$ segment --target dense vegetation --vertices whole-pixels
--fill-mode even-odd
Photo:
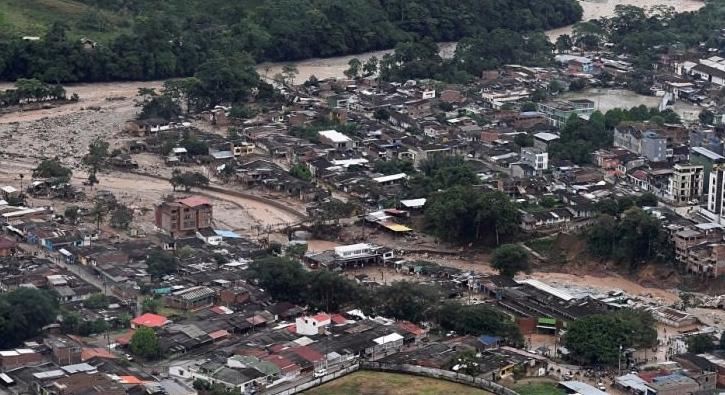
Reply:
[[[29,2],[24,7],[11,0],[1,0],[15,4],[0,13],[0,36],[6,39],[0,43],[0,79],[11,80],[24,77],[33,77],[48,81],[92,81],[138,79],[157,79],[194,75],[206,60],[220,54],[226,57],[248,52],[255,60],[285,61],[314,57],[326,57],[394,47],[396,43],[420,37],[436,41],[448,41],[485,34],[498,28],[526,32],[562,26],[579,21],[582,11],[575,0],[467,0],[455,2],[440,0],[401,1],[397,0],[271,0],[262,2],[251,0],[232,2],[217,0],[202,1],[198,0],[92,0]],[[32,17],[47,23],[41,30],[34,24],[28,27],[13,25],[13,21],[23,21],[22,14],[34,13]],[[96,46],[84,45],[78,40],[79,32],[92,39],[102,38]],[[24,41],[19,38],[28,33],[42,36],[40,41]],[[63,12],[74,13],[69,19],[58,18]],[[81,29],[68,32],[61,23]],[[38,11],[50,8],[45,14]],[[59,3],[49,8],[49,3]]]
[[[491,245],[499,245],[501,241],[510,238],[517,232],[520,221],[520,213],[507,195],[499,191],[492,191],[480,192],[470,187],[456,186],[445,191],[436,193],[432,195],[426,205],[425,214],[425,219],[427,227],[430,232],[444,240],[459,243],[481,242]]]
[[[594,365],[594,364],[616,366],[620,353],[620,349],[651,347],[657,343],[657,335],[654,318],[649,312],[629,310],[623,310],[615,312],[588,316],[574,321],[570,326],[564,338],[564,344],[579,362]]]
[[[50,292],[31,288],[20,288],[14,291],[0,295],[0,347],[5,348],[17,346],[23,341],[39,334],[42,327],[55,321],[58,310],[58,302]]]
[[[710,1],[701,9],[695,12],[676,13],[675,8],[664,6],[654,7],[647,11],[638,7],[626,5],[617,5],[614,17],[578,23],[574,28],[573,40],[575,44],[587,48],[597,48],[607,42],[615,43],[617,49],[622,52],[633,54],[635,66],[649,70],[655,62],[651,61],[659,54],[667,53],[697,46],[701,43],[713,48],[723,48],[723,37],[720,32],[725,15],[725,3],[718,1]]]
[[[309,307],[314,310],[333,312],[350,307],[360,308],[369,315],[378,315],[417,323],[428,322],[437,324],[441,329],[466,334],[480,335],[484,334],[501,336],[507,344],[521,345],[522,337],[518,329],[508,316],[483,305],[464,306],[454,302],[444,302],[443,294],[440,288],[411,282],[396,282],[391,285],[378,287],[373,289],[363,288],[352,281],[328,270],[306,271],[297,260],[289,257],[265,257],[257,259],[250,265],[252,278],[276,300],[290,302]]]
[[[671,260],[674,251],[660,221],[655,217],[637,207],[632,207],[623,212],[619,217],[606,214],[599,215],[594,223],[587,231],[585,235],[588,249],[593,256],[604,260],[610,259],[626,265],[633,271],[639,268],[641,264],[655,260],[666,262]],[[607,210],[611,210],[610,206]]]

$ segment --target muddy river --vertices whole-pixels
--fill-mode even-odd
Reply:
[[[677,12],[694,11],[704,6],[704,2],[699,0],[580,0],[583,10],[583,20],[595,19],[612,16],[617,5],[624,4],[647,8],[658,5],[673,6]],[[348,67],[348,63],[353,57],[364,61],[375,55],[379,60],[384,54],[392,52],[391,50],[364,53],[355,55],[319,59],[311,59],[292,63],[296,65],[299,71],[295,81],[299,82],[306,81],[313,74],[319,79],[339,77],[344,77],[343,73]],[[257,68],[260,75],[272,78],[275,74],[280,73],[283,66],[290,63],[264,63]],[[561,27],[546,32],[553,42],[561,34],[571,34],[572,26]],[[456,43],[440,43],[441,57],[452,57],[455,51]]]

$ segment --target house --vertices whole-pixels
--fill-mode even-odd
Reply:
[[[14,254],[17,246],[17,243],[14,241],[6,238],[0,237],[0,257],[6,257],[11,255]]]
[[[540,149],[544,152],[546,152],[551,144],[559,140],[559,135],[551,133],[545,132],[540,132],[535,134],[534,135],[534,148]]]
[[[170,322],[166,317],[159,315],[151,313],[146,313],[142,315],[135,318],[131,321],[131,327],[134,329],[141,327],[154,328],[159,328],[165,325]]]
[[[194,235],[201,229],[210,228],[213,216],[212,205],[207,199],[199,196],[192,196],[172,202],[165,202],[156,207],[155,222],[157,227],[169,233],[173,237],[189,235]]]
[[[321,143],[332,147],[338,150],[343,151],[347,151],[352,150],[355,146],[354,141],[349,137],[335,130],[327,130],[323,131],[318,132],[319,139]]]
[[[222,243],[223,237],[216,232],[216,231],[211,228],[204,228],[196,230],[196,237],[204,241],[204,243],[213,246],[218,246]]]
[[[594,111],[594,102],[590,100],[582,99],[580,100],[572,100],[564,101],[562,100],[539,103],[536,110],[543,115],[548,120],[549,124],[561,129],[572,115],[587,119]]]
[[[629,126],[619,126],[614,128],[614,145],[628,150],[643,156],[653,162],[662,162],[667,160],[667,143],[665,138],[655,131],[650,129],[645,129],[640,126],[631,125]]]
[[[301,335],[316,335],[324,333],[326,327],[331,324],[331,317],[327,314],[321,313],[314,316],[308,316],[298,317],[295,321],[296,328],[296,332]]]
[[[167,306],[174,308],[186,310],[197,310],[206,307],[212,306],[216,297],[216,293],[210,288],[203,286],[197,286],[170,293],[172,294],[166,296],[165,300]]]
[[[725,86],[725,59],[718,56],[713,56],[707,59],[703,59],[699,60],[699,63],[690,69],[690,74],[699,79],[720,86]]]

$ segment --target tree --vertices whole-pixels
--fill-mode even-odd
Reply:
[[[177,268],[176,257],[163,251],[156,250],[149,253],[146,261],[149,273],[152,277],[159,278],[175,272]]]
[[[95,138],[89,145],[88,153],[83,157],[82,162],[89,170],[89,180],[92,184],[97,182],[96,175],[99,169],[104,166],[109,156],[108,149],[110,144],[100,138]]]
[[[146,119],[162,119],[167,121],[176,119],[180,116],[182,112],[181,108],[177,102],[171,95],[167,94],[154,96],[147,102],[143,105],[142,110],[139,115],[139,119],[145,120]]]
[[[442,192],[434,193],[426,204],[424,215],[428,231],[445,240],[460,243],[467,243],[475,241],[482,241],[490,245],[498,245],[517,231],[519,224],[520,214],[517,208],[506,195],[498,191],[478,192],[469,187],[459,185]]]
[[[0,295],[0,347],[6,348],[18,346],[22,341],[38,335],[41,328],[55,321],[57,316],[58,306],[57,301],[50,292],[32,288],[20,288],[8,293]]]
[[[154,298],[145,298],[142,303],[142,311],[145,313],[157,313],[161,305],[160,301]]]
[[[93,218],[96,223],[97,227],[97,231],[100,231],[100,226],[110,209],[104,202],[96,200],[92,208],[88,214]]]
[[[209,185],[209,179],[201,173],[197,172],[185,172],[181,174],[180,183],[184,188],[187,192],[194,188],[200,188],[205,187]]]
[[[689,353],[699,354],[709,352],[717,349],[715,337],[710,334],[695,334],[697,335],[688,336],[686,339],[687,349]]]
[[[348,63],[349,68],[344,71],[345,76],[352,79],[355,79],[359,77],[362,67],[363,66],[361,61],[357,58],[352,58]]]
[[[376,74],[378,69],[378,65],[379,59],[375,56],[371,56],[363,65],[363,76],[368,77],[368,76],[372,76]]]
[[[291,167],[289,172],[292,176],[305,181],[309,182],[312,178],[312,174],[309,169],[305,166],[301,164],[296,164]]]
[[[101,293],[97,293],[92,295],[87,299],[83,303],[84,307],[91,309],[104,309],[108,307],[109,303],[108,297]]]
[[[714,123],[714,113],[708,109],[704,109],[704,110],[700,112],[699,117],[700,122],[705,125],[713,125]]]
[[[658,203],[658,199],[657,199],[656,195],[650,192],[646,192],[636,197],[636,202],[637,206],[642,207],[657,207]]]
[[[110,222],[112,227],[122,229],[128,229],[128,228],[133,220],[133,211],[124,205],[120,203],[111,214]]]
[[[131,352],[135,355],[149,360],[158,358],[161,354],[158,339],[153,329],[145,327],[139,327],[134,333],[130,341],[130,346]]]
[[[44,178],[52,180],[55,183],[65,183],[69,182],[72,175],[72,170],[63,166],[57,159],[44,159],[33,171],[33,177],[38,178]]]
[[[563,34],[556,38],[555,46],[558,52],[561,53],[568,53],[571,49],[573,45],[573,43],[571,37],[567,34]]]
[[[509,316],[486,305],[481,304],[471,305],[465,305],[455,302],[448,302],[438,305],[432,319],[446,331],[453,331],[461,335],[471,335],[478,336],[485,335],[498,336],[502,338],[503,343],[515,346],[523,346],[523,338],[517,326]]]
[[[528,272],[530,269],[529,257],[527,251],[521,246],[513,244],[504,244],[495,249],[493,253],[491,263],[492,267],[498,270],[500,274],[509,277],[513,277],[520,272]]]
[[[380,287],[376,289],[370,300],[375,302],[366,308],[374,314],[414,322],[421,322],[431,317],[434,308],[438,303],[442,296],[440,289],[428,285],[418,284],[406,281],[398,281],[388,286]]]
[[[387,109],[383,108],[379,108],[375,110],[373,115],[375,119],[382,121],[387,121],[390,117],[390,113]]]
[[[655,322],[650,312],[630,310],[618,310],[620,311],[592,315],[584,317],[570,323],[569,328],[563,339],[566,346],[576,360],[588,364],[599,364],[611,366],[616,366],[620,356],[620,349],[653,347],[657,341],[657,333],[655,327]]]
[[[73,205],[66,207],[64,211],[64,217],[71,223],[75,223],[77,220],[79,216],[79,207],[74,205]]]

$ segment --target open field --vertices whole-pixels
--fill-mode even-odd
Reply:
[[[514,386],[513,389],[522,395],[563,395],[566,393],[564,391],[556,386],[556,383],[542,382],[532,382],[530,383],[522,384]]]
[[[451,382],[401,374],[364,371],[359,371],[305,392],[306,395],[336,395],[340,394],[351,395],[475,395],[491,394],[486,391]]]

